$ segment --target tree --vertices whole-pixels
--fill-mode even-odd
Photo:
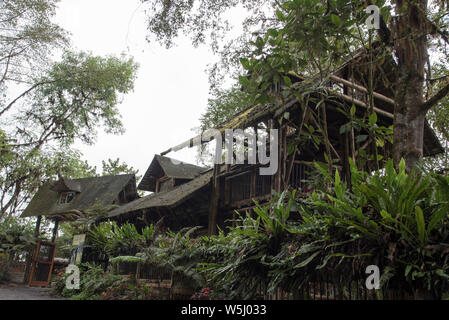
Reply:
[[[138,65],[129,57],[100,57],[84,52],[74,52],[70,49],[68,33],[51,21],[56,9],[57,0],[9,0],[0,2],[0,89],[2,93],[0,97],[0,218],[6,214],[14,214],[30,197],[44,181],[53,179],[59,175],[73,178],[95,174],[95,168],[91,168],[71,146],[77,140],[90,144],[94,143],[98,129],[102,126],[107,133],[121,134],[124,130],[118,108],[121,96],[132,91]],[[49,54],[55,53],[55,49],[60,49],[62,53],[61,61],[54,61]]]
[[[63,161],[49,158],[56,155],[60,157],[61,153],[54,150],[65,150],[69,156],[70,145],[77,139],[87,143],[94,143],[98,126],[103,125],[107,132],[120,133],[124,131],[117,106],[119,99],[119,94],[125,94],[133,88],[133,83],[137,66],[132,59],[110,57],[104,58],[98,57],[85,53],[77,53],[67,52],[61,62],[56,63],[35,82],[40,84],[35,87],[29,99],[24,99],[29,103],[21,106],[17,112],[10,115],[11,123],[6,134],[6,142],[3,146],[1,156],[2,163],[1,180],[1,199],[9,199],[1,209],[2,216],[8,208],[17,208],[17,205],[10,206],[17,202],[25,184],[34,186],[25,194],[24,201],[38,186],[37,181],[52,177],[46,171],[45,165],[49,166],[51,172],[63,175],[70,176]],[[76,158],[63,156],[64,161],[80,161]]]
[[[36,81],[38,85],[32,93],[28,109],[20,110],[20,114],[13,117],[19,124],[16,128],[16,142],[15,147],[29,147],[38,148],[46,141],[55,140],[65,144],[71,144],[77,138],[86,143],[93,143],[96,136],[96,128],[102,124],[108,133],[122,133],[124,129],[120,119],[120,115],[117,107],[121,94],[126,94],[132,90],[137,66],[131,58],[101,57],[82,52],[78,53],[66,52],[61,62],[56,63]],[[33,128],[32,132],[26,128]]]
[[[95,175],[95,168],[90,167],[87,162],[81,159],[81,154],[75,150],[54,148],[46,148],[46,150],[35,151],[32,157],[27,152],[23,153],[19,149],[8,162],[3,161],[0,179],[0,219],[5,216],[10,216],[18,213],[31,198],[37,190],[44,182],[57,179],[59,175],[72,178],[80,178]]]
[[[262,23],[258,32],[251,33],[253,49],[242,62],[243,67],[251,72],[251,78],[258,88],[264,88],[262,80],[283,82],[280,74],[291,71],[307,77],[318,73],[324,81],[329,73],[345,58],[351,57],[356,51],[365,50],[366,55],[371,55],[373,64],[381,63],[382,57],[373,57],[373,42],[378,46],[377,52],[394,57],[395,63],[394,72],[398,81],[392,84],[395,95],[393,157],[397,166],[401,158],[405,159],[408,172],[423,158],[423,145],[424,123],[427,112],[449,93],[446,73],[434,87],[439,88],[426,98],[429,91],[424,84],[435,81],[430,72],[434,59],[429,49],[435,50],[447,60],[446,47],[449,43],[448,18],[448,6],[446,2],[437,0],[396,0],[388,3],[384,0],[374,1],[320,0],[299,0],[273,1],[257,1],[259,7],[272,8],[271,15],[265,14],[266,21],[274,21],[266,24]],[[212,17],[221,16],[227,10],[240,4],[247,5],[254,5],[256,1],[230,1],[225,4],[206,0],[190,1],[185,5],[181,5],[176,1],[160,1],[154,0],[148,29],[155,34],[157,39],[167,44],[178,35],[178,31],[190,32],[193,39],[201,39],[205,31],[215,32],[226,29],[226,23],[219,26],[220,18],[208,23],[203,21],[210,17],[203,12],[213,14],[209,10],[216,7],[218,12]],[[364,9],[370,4],[375,4],[381,8],[380,26],[375,40],[372,30],[368,30],[365,21],[367,17]],[[283,91],[284,97],[292,92],[290,87]],[[251,11],[248,21],[257,16]]]
[[[52,49],[67,47],[69,40],[67,32],[57,25],[51,22],[51,18],[55,15],[56,6],[59,0],[6,0],[0,2],[0,89],[6,92],[8,85],[24,83],[28,84],[32,82],[32,77],[40,72],[48,63],[47,59]],[[0,113],[3,113],[4,102],[0,101]]]
[[[141,176],[137,175],[139,171],[138,169],[135,169],[124,162],[120,163],[120,159],[118,158],[115,160],[109,159],[106,161],[102,160],[102,175],[109,175],[130,174],[135,174],[136,176],[136,180],[139,180]]]
[[[218,126],[239,112],[251,106],[251,96],[247,93],[243,91],[237,85],[228,89],[215,89],[212,94],[213,97],[208,99],[208,103],[206,111],[202,115],[200,120],[201,124],[201,129],[204,130]]]
[[[156,41],[168,48],[172,47],[181,33],[191,39],[193,45],[209,44],[212,51],[220,56],[220,60],[210,66],[209,73],[210,84],[212,88],[219,89],[228,74],[236,78],[241,70],[239,58],[251,52],[251,46],[250,42],[254,36],[260,34],[273,27],[278,26],[279,22],[274,14],[273,8],[277,6],[278,0],[234,0],[222,1],[198,0],[179,1],[175,0],[141,0],[145,5],[148,21],[148,27],[149,33],[147,38],[149,42]],[[247,11],[247,15],[241,25],[242,32],[237,37],[227,37],[233,23],[233,17],[232,10],[237,9]]]

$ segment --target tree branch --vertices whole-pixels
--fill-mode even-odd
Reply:
[[[43,81],[45,82],[41,82],[37,83],[25,91],[17,97],[11,102],[2,110],[0,112],[0,116],[7,111],[19,100],[25,96],[39,86],[50,83],[54,82],[56,81]]]
[[[436,104],[442,99],[449,94],[449,83],[448,83],[434,95],[429,99],[423,103],[420,107],[421,110],[425,112],[426,112],[432,107]]]

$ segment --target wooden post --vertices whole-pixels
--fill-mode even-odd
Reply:
[[[297,147],[295,147],[295,149],[291,156],[291,159],[288,165],[287,171],[286,174],[284,189],[288,189],[289,184],[292,172],[293,167],[297,152]]]
[[[280,175],[282,179],[282,184],[280,184],[279,189],[280,187],[280,191],[282,191],[288,188],[288,181],[286,180],[287,168],[287,155],[288,157],[287,150],[287,127],[285,124],[284,127],[281,129],[282,133],[282,149],[281,147],[282,153],[281,160],[282,165],[280,166],[282,169]]]
[[[282,130],[280,130],[278,126],[275,124],[275,120],[271,119],[269,121],[269,129],[278,129],[278,142],[277,140],[278,148],[278,168],[276,172],[272,177],[271,185],[271,189],[277,192],[280,192],[280,182],[281,178],[280,174],[282,165],[281,159],[282,159],[281,145],[283,140],[282,139]],[[271,158],[271,153],[270,156]]]
[[[329,138],[328,131],[327,114],[326,105],[324,102],[321,106],[322,117],[321,121],[322,123],[323,134],[328,161],[328,171],[331,176],[332,174],[332,166],[333,164]]]
[[[141,270],[141,263],[140,261],[138,262],[137,263],[135,277],[135,282],[137,283],[140,278]]]
[[[258,161],[258,141],[259,137],[258,136],[258,124],[256,123],[253,127],[254,133],[255,143],[255,147],[256,151],[255,149],[256,159],[256,164]]]
[[[220,167],[219,163],[214,165],[214,170],[212,180],[212,190],[209,209],[209,216],[208,235],[212,235],[216,234],[216,229],[218,211],[219,201],[219,181],[218,176],[220,168]]]
[[[35,228],[34,237],[37,238],[38,238],[40,231],[41,219],[42,221],[42,216],[38,216],[37,219]]]
[[[256,168],[256,170],[251,171],[250,176],[250,197],[251,201],[257,196],[256,191],[256,178],[258,173]]]
[[[282,164],[283,154],[282,150],[283,138],[283,129],[276,125],[275,127],[273,126],[275,129],[278,129],[278,142],[277,140],[278,148],[278,168],[276,173],[274,174],[273,179],[273,189],[278,193],[282,192],[281,191],[281,179],[283,163]],[[272,125],[274,122],[273,120]]]
[[[59,225],[59,220],[55,220],[53,231],[52,238],[51,242],[55,242],[57,237],[57,233]]]
[[[344,152],[343,163],[344,161],[343,167],[345,171],[346,181],[347,182],[349,186],[351,186],[350,171],[350,167],[349,160],[350,156],[349,145],[349,136],[347,132],[346,132],[342,140],[343,140]]]

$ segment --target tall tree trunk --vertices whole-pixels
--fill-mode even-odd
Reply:
[[[395,102],[396,101],[394,123],[394,139],[393,156],[396,167],[402,158],[405,158],[406,168],[409,172],[415,166],[416,162],[421,160],[423,156],[423,141],[425,117],[426,111],[421,107],[424,102],[425,66],[428,57],[427,46],[426,28],[427,24],[426,19],[427,0],[396,0],[396,7],[397,19],[394,26],[395,44],[396,55],[398,59],[399,69],[399,77],[396,89]]]

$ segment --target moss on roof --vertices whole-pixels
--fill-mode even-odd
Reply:
[[[180,161],[171,158],[158,155],[155,155],[152,161],[143,178],[139,184],[138,189],[142,190],[151,191],[155,191],[156,180],[161,176],[165,175],[171,178],[182,179],[193,179],[198,176],[199,176],[200,172],[205,171],[207,168],[202,167]],[[162,169],[163,173],[160,173]]]
[[[191,196],[195,192],[209,184],[212,177],[213,171],[209,171],[192,180],[173,189],[165,192],[154,193],[142,198],[133,201],[117,208],[108,213],[108,217],[112,217],[127,213],[149,208],[160,207],[174,206],[178,205]]]
[[[20,217],[47,216],[85,210],[95,205],[100,205],[107,206],[113,204],[119,193],[131,180],[136,178],[133,174],[127,174],[125,175],[94,177],[69,180],[70,184],[79,186],[81,192],[77,193],[70,203],[60,204],[58,202],[60,193],[51,189],[55,186],[55,181],[45,183],[38,191]]]

